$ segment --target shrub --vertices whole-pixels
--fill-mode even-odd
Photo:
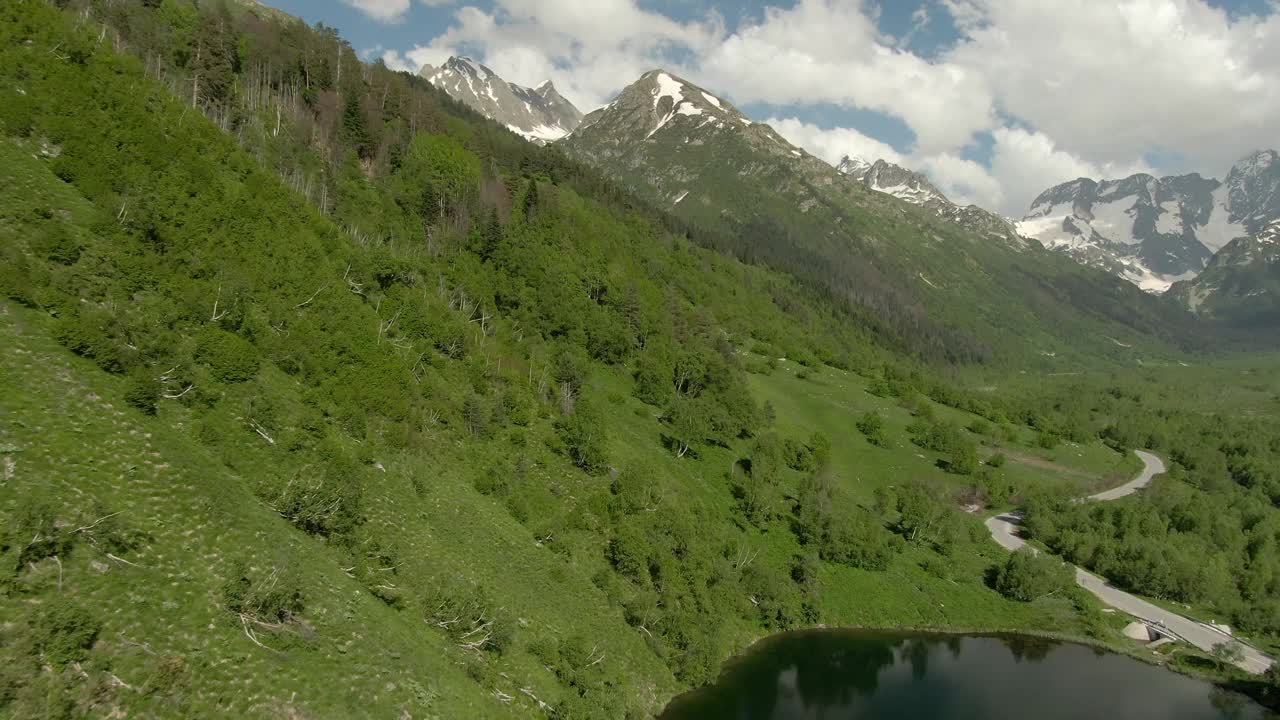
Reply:
[[[274,567],[265,575],[250,569],[247,563],[241,562],[234,566],[230,579],[222,586],[223,605],[231,612],[248,616],[263,622],[274,623],[287,621],[302,612],[304,605],[304,597],[297,578],[290,572]]]
[[[979,462],[976,450],[972,444],[961,440],[952,450],[946,465],[947,471],[956,474],[966,475],[971,474],[978,468]]]
[[[204,327],[197,337],[195,359],[209,368],[214,377],[224,382],[235,383],[247,381],[256,374],[259,366],[259,358],[256,348],[250,343],[239,336],[214,327]]]
[[[36,647],[46,662],[55,667],[61,667],[73,662],[85,660],[101,629],[100,622],[83,608],[64,597],[51,600],[40,608],[33,621],[33,633]]]
[[[124,395],[125,401],[145,414],[155,415],[161,388],[159,380],[143,369],[130,374],[129,383]]]
[[[864,435],[868,442],[874,445],[882,447],[886,445],[886,440],[883,433],[884,421],[882,417],[876,411],[869,411],[860,417],[856,423],[856,427],[860,433]]]
[[[59,322],[56,330],[57,340],[75,354],[94,360],[101,369],[112,373],[121,373],[126,371],[130,364],[130,359],[119,344],[111,337],[106,328],[112,320],[106,313],[91,308],[87,308],[77,313],[66,316]]]
[[[596,474],[603,472],[608,466],[606,424],[593,405],[585,401],[581,401],[573,414],[562,417],[556,423],[556,428],[568,456],[574,464],[589,473]]]
[[[1003,565],[996,572],[995,589],[1006,597],[1023,602],[1028,602],[1062,590],[1074,582],[1074,571],[1071,566],[1050,555],[1036,553],[1027,546],[1009,555]]]
[[[328,458],[323,473],[303,476],[304,469],[290,481],[279,497],[275,506],[280,514],[304,531],[326,537],[347,533],[360,524],[363,495],[363,486],[360,470],[354,459],[341,453]]]
[[[510,479],[514,474],[511,468],[502,463],[497,463],[480,474],[473,483],[476,490],[482,494],[491,496],[506,497],[510,495],[512,490]]]
[[[65,223],[48,223],[32,239],[32,249],[38,254],[55,263],[66,265],[71,265],[77,262],[81,253],[81,247],[79,241],[71,230]]]
[[[815,469],[814,457],[807,447],[791,438],[787,438],[783,442],[782,452],[785,464],[792,469],[801,472],[809,472]]]
[[[1057,448],[1061,442],[1061,438],[1057,435],[1048,431],[1042,431],[1037,434],[1036,443],[1041,448],[1051,450]]]

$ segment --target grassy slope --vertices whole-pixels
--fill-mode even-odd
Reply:
[[[911,546],[887,573],[824,565],[822,608],[827,625],[1008,630],[1026,629],[1084,635],[1086,630],[1068,600],[1052,598],[1029,604],[1008,601],[987,587],[982,579],[988,567],[1002,559],[1004,553],[980,531],[949,558],[956,572],[942,579],[921,567],[934,553]],[[838,486],[866,506],[876,488],[907,480],[926,480],[943,493],[961,490],[970,479],[945,473],[936,466],[939,455],[912,445],[905,430],[911,415],[893,402],[867,393],[864,379],[836,368],[816,369],[803,381],[785,367],[767,375],[752,375],[752,388],[761,402],[772,402],[777,412],[776,428],[787,436],[805,437],[817,430],[832,439],[832,471]],[[678,459],[659,449],[660,437],[650,418],[657,410],[629,397],[613,416],[618,432],[615,453],[634,462],[659,463],[680,483],[681,502],[706,502],[728,515],[734,506],[724,481],[748,447],[705,448],[696,459]],[[1021,442],[993,442],[993,447],[1065,466],[1060,473],[1011,460],[1004,470],[1017,488],[1062,487],[1075,492],[1109,482],[1103,475],[1127,476],[1138,464],[1099,443],[1083,447],[1063,446],[1055,452],[1032,447],[1029,431]],[[785,559],[801,551],[792,534],[776,523],[768,532],[752,533],[751,549]],[[860,415],[872,409],[882,412],[891,448],[869,445],[853,426]],[[967,426],[976,416],[929,402],[938,416]],[[756,637],[748,628],[738,643]],[[793,490],[800,474],[794,473],[787,490]],[[620,382],[609,389],[621,392],[626,386]]]
[[[4,444],[16,448],[17,472],[3,490],[3,511],[8,517],[41,499],[52,501],[65,527],[78,527],[111,512],[147,538],[136,553],[115,561],[85,545],[62,559],[62,592],[87,606],[105,609],[98,647],[102,671],[137,689],[156,685],[163,659],[178,658],[185,669],[173,687],[135,693],[116,687],[120,704],[156,712],[214,712],[377,715],[407,707],[447,716],[484,716],[512,712],[467,673],[493,674],[419,618],[394,611],[341,571],[342,557],[323,543],[297,532],[257,499],[239,469],[272,464],[271,448],[243,429],[233,457],[212,457],[185,434],[200,431],[176,405],[149,419],[121,402],[125,384],[53,342],[51,320],[33,311],[6,305],[4,319]],[[428,452],[381,457],[386,476],[370,486],[367,514],[379,540],[404,559],[396,581],[407,590],[426,593],[433,578],[460,578],[482,585],[498,605],[512,609],[526,637],[583,635],[600,640],[613,663],[623,663],[636,684],[627,693],[652,708],[679,687],[589,578],[606,565],[584,533],[570,534],[562,542],[589,552],[558,554],[539,544],[501,505],[472,489],[473,476],[487,465],[482,449],[441,443]],[[980,540],[961,550],[951,579],[938,578],[919,567],[931,552],[914,549],[885,574],[828,566],[821,600],[827,623],[847,625],[1083,631],[1069,601],[1052,599],[1028,605],[1008,602],[984,586],[980,577],[999,552]],[[819,430],[835,440],[834,472],[857,498],[901,475],[951,482],[905,439],[906,411],[866,393],[861,379],[834,369],[821,369],[802,381],[786,368],[753,379],[755,392],[778,409],[778,427],[790,435]],[[717,514],[731,515],[733,502],[724,480],[742,448],[708,448],[698,459],[677,459],[663,449],[654,409],[630,397],[630,378],[601,373],[594,392],[611,398],[615,462],[622,466],[662,463],[672,501],[701,503]],[[276,650],[255,647],[236,616],[219,607],[221,586],[236,561],[258,570],[285,568],[301,581],[306,603],[303,626],[286,633],[258,636]],[[5,184],[21,191],[4,195],[7,243],[22,229],[13,223],[37,207],[58,207],[74,226],[93,216],[88,203],[48,171],[34,146],[7,141],[0,148]],[[499,688],[533,711],[522,687],[553,703],[559,686],[538,661],[519,649],[501,661]],[[573,497],[599,492],[599,483],[571,470],[556,456],[541,456],[537,465],[571,501],[546,500],[547,515],[571,511]],[[791,534],[777,523],[766,532],[749,531],[751,549],[784,560],[800,550]],[[883,409],[893,449],[872,448],[852,428],[855,417],[870,408]],[[34,596],[48,598],[59,581],[56,563],[46,559],[24,581]],[[723,653],[742,647],[761,632],[744,622],[727,638]],[[935,412],[964,424],[973,417],[936,405]],[[31,612],[30,599],[9,599],[9,612]],[[288,385],[287,377],[267,374],[271,384]]]
[[[48,504],[63,529],[73,529],[114,511],[127,528],[146,537],[135,554],[114,562],[88,546],[77,547],[62,564],[61,590],[82,606],[99,609],[103,627],[95,652],[106,667],[130,687],[148,687],[165,658],[180,658],[183,713],[281,714],[291,708],[306,715],[385,716],[406,707],[447,717],[504,715],[513,712],[467,674],[480,674],[530,712],[534,705],[519,689],[528,686],[539,698],[553,704],[562,688],[541,663],[519,649],[495,663],[462,651],[415,613],[397,613],[343,571],[344,554],[293,529],[252,493],[253,475],[280,462],[278,449],[245,432],[229,411],[195,424],[184,407],[171,403],[153,420],[123,403],[125,384],[54,343],[51,318],[7,303],[4,308],[3,427],[0,444],[15,451],[16,473],[0,490],[5,526],[31,508]],[[584,570],[539,546],[503,507],[472,489],[473,474],[486,463],[470,449],[442,442],[430,452],[382,457],[386,478],[369,486],[366,512],[370,534],[404,561],[393,583],[420,597],[444,582],[481,585],[493,603],[510,610],[524,637],[580,635],[598,639],[614,663],[636,681],[628,694],[651,707],[676,689],[668,671],[589,580],[604,559]],[[50,173],[32,145],[6,140],[0,147],[2,183],[19,191],[0,196],[3,242],[16,242],[35,209],[51,207],[74,226],[94,216],[90,204]],[[299,628],[258,636],[280,652],[255,647],[234,615],[221,608],[221,588],[239,561],[262,575],[279,568],[300,582],[306,605]],[[23,577],[18,594],[2,600],[10,617],[29,619],[60,585],[55,560],[45,560]],[[224,457],[213,457],[188,437],[208,425],[229,437]],[[117,688],[123,705],[173,713],[167,692],[135,696]],[[553,455],[545,473],[573,484],[590,481]],[[290,379],[267,369],[263,380],[287,395]]]
[[[831,368],[811,373],[802,380],[786,364],[769,376],[753,375],[753,387],[762,401],[770,401],[779,412],[780,426],[793,435],[806,436],[817,430],[840,441],[833,443],[833,464],[838,474],[846,481],[848,490],[858,497],[868,500],[876,488],[886,484],[916,479],[959,486],[967,479],[945,473],[936,463],[944,457],[911,444],[906,429],[913,419],[909,411],[892,399],[872,395],[865,380],[858,375]],[[988,435],[973,435],[984,447],[984,453],[1004,452],[1010,459],[1004,471],[1021,490],[1059,485],[1077,493],[1102,484],[1115,484],[1141,467],[1134,457],[1120,455],[1098,442],[1083,446],[1066,443],[1051,451],[1034,446],[1031,430],[1011,427],[1016,437],[1010,441]],[[859,434],[854,424],[858,417],[873,410],[885,419],[885,429],[892,442],[886,449],[873,446]],[[979,417],[956,409],[930,402],[936,417],[965,428]]]
[[[514,618],[520,642],[500,658],[480,659],[429,626],[418,613],[393,610],[347,573],[347,551],[300,533],[257,498],[255,473],[287,467],[280,450],[246,429],[237,415],[251,400],[252,385],[232,387],[217,409],[200,418],[173,402],[152,420],[123,404],[126,384],[53,342],[50,318],[8,303],[3,312],[0,443],[15,469],[0,491],[5,527],[30,508],[47,503],[65,532],[112,514],[142,540],[117,562],[89,543],[20,571],[19,590],[0,599],[6,621],[1,649],[19,648],[25,622],[60,593],[95,611],[103,625],[84,678],[73,673],[63,678],[65,696],[101,691],[107,703],[145,714],[272,714],[385,716],[410,708],[415,716],[478,717],[535,712],[522,687],[553,704],[564,689],[527,649],[529,640],[583,636],[601,647],[610,670],[629,680],[625,692],[636,709],[655,709],[679,684],[592,579],[607,566],[586,505],[601,499],[608,481],[586,477],[529,437],[536,488],[528,491],[535,522],[523,526],[498,501],[475,492],[474,478],[492,463],[491,446],[444,432],[413,452],[381,449],[366,493],[367,538],[393,551],[398,560],[393,585],[418,598],[444,583],[475,583]],[[913,547],[884,574],[827,566],[821,600],[827,623],[1085,632],[1083,621],[1062,598],[1025,605],[1007,602],[980,582],[999,551],[980,535],[957,549],[949,579],[922,569],[933,552]],[[823,369],[803,382],[784,370],[754,379],[758,399],[771,399],[787,435],[819,430],[834,440],[836,478],[856,498],[902,474],[952,483],[904,440],[905,411],[885,406],[893,450],[870,449],[851,429],[857,413],[884,402],[864,393],[860,379]],[[677,459],[663,449],[656,410],[630,397],[630,378],[623,370],[597,373],[592,395],[610,398],[611,460],[620,467],[659,467],[667,501],[697,504],[718,519],[732,517],[733,502],[725,479],[746,447],[708,448],[697,458]],[[89,203],[49,171],[37,145],[0,145],[0,184],[16,191],[0,194],[0,242],[20,244],[48,210],[82,234],[95,215]],[[280,632],[256,634],[272,650],[255,646],[239,619],[220,605],[231,568],[243,560],[259,578],[278,570],[297,579],[306,601],[300,622]],[[763,530],[743,529],[744,546],[782,564],[799,550],[783,519]],[[294,381],[268,365],[256,382],[296,404]],[[722,655],[741,646],[762,631],[744,620],[723,642]],[[1056,458],[1086,469],[1106,466],[1105,456],[1090,448],[1086,458]],[[219,435],[218,454],[196,440],[209,431]],[[788,475],[783,490],[794,490],[799,474]],[[493,691],[515,698],[507,706]]]

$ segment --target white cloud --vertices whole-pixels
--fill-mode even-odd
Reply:
[[[929,153],[959,148],[969,143],[975,134],[994,126],[993,100],[984,77],[961,66],[938,64],[892,47],[893,40],[882,36],[860,2],[833,0],[800,0],[790,9],[767,8],[761,22],[741,27],[700,60],[698,79],[742,102],[758,101],[779,105],[827,103],[876,110],[904,120],[915,133],[919,148]]]
[[[1001,206],[1003,195],[999,183],[986,168],[977,163],[949,153],[930,155],[904,155],[891,146],[851,128],[825,128],[793,118],[772,118],[765,121],[790,142],[804,148],[814,155],[834,165],[847,155],[871,162],[881,159],[923,172],[952,201],[962,205],[975,202],[986,207],[997,208]]]
[[[410,0],[342,0],[346,4],[359,10],[377,21],[387,23],[396,23],[403,20],[410,6]]]
[[[1054,0],[941,0],[920,6],[906,35],[896,39],[879,32],[874,0],[794,0],[747,19],[730,32],[717,14],[683,21],[641,7],[636,0],[494,0],[490,9],[460,6],[447,30],[409,51],[378,51],[388,66],[412,71],[455,54],[472,55],[512,82],[533,86],[548,78],[584,112],[608,101],[617,91],[650,68],[666,67],[740,104],[758,102],[786,108],[772,122],[784,136],[833,162],[845,153],[887,158],[926,172],[954,200],[970,199],[1010,215],[1022,215],[1032,197],[1053,184],[1080,176],[1115,177],[1146,168],[1141,159],[1154,148],[1185,158],[1180,167],[1160,167],[1163,172],[1197,171],[1221,175],[1234,160],[1252,150],[1280,143],[1274,117],[1280,117],[1280,11],[1261,17],[1233,17],[1198,0]],[[802,120],[806,108],[820,105],[873,110],[901,120],[914,134],[914,144],[902,152],[851,128],[824,129]],[[962,38],[928,59],[906,50],[917,31],[949,20]],[[343,0],[386,22],[404,17],[413,0]],[[963,159],[964,148],[989,133],[995,145],[988,165]]]
[[[911,29],[896,41],[895,45],[900,48],[909,48],[916,35],[925,30],[930,24],[932,19],[927,6],[922,5],[913,12],[911,18]]]
[[[364,13],[375,20],[385,23],[400,23],[405,19],[411,4],[410,0],[341,0],[346,4]],[[422,5],[438,7],[452,4],[456,0],[416,0]]]
[[[787,140],[793,144],[804,148],[814,155],[834,165],[847,155],[873,162],[878,159],[884,159],[890,162],[903,163],[903,158],[893,147],[851,128],[839,128],[827,129],[793,118],[772,118],[765,121]]]
[[[952,6],[966,5],[968,37],[943,57],[947,63],[982,75],[991,84],[998,107],[1051,137],[1078,156],[1096,162],[1121,162],[1139,157],[1153,147],[1176,148],[1193,168],[1215,171],[1253,149],[1274,144],[1278,140],[1275,118],[1280,115],[1280,15],[1233,18],[1199,0],[1128,0],[1120,3],[1073,0],[1039,3],[1012,0],[951,0]]]
[[[976,204],[982,207],[1006,214],[1005,195],[1000,180],[992,175],[988,169],[976,162],[951,153],[944,153],[917,158],[909,164],[924,174],[953,202],[960,205]]]
[[[1094,163],[1083,160],[1061,148],[1045,134],[1020,128],[1003,127],[991,132],[994,143],[990,167],[954,153],[901,153],[891,146],[851,128],[823,128],[796,118],[771,118],[766,121],[786,139],[833,165],[847,154],[872,162],[881,159],[924,173],[949,199],[960,205],[975,204],[1014,218],[1022,217],[1037,194],[1054,185],[1081,177],[1114,178],[1152,170],[1143,163]]]
[[[1102,178],[1122,178],[1140,172],[1150,172],[1151,168],[1141,161],[1095,163],[1087,161],[1061,148],[1045,133],[1018,128],[1000,128],[993,133],[995,143],[990,172],[1004,192],[999,205],[995,205],[1008,215],[1019,217],[1023,216],[1036,195],[1054,185],[1081,177]]]
[[[393,50],[386,50],[381,53],[379,57],[390,70],[402,71],[416,74],[421,67],[421,64],[403,56],[397,51]]]

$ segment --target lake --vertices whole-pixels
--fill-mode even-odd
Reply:
[[[1128,657],[1079,645],[1022,636],[973,636],[842,631],[804,631],[767,638],[728,665],[717,683],[675,698],[659,717],[663,720],[762,720],[851,718],[966,720],[1105,718],[1109,720],[1153,719],[1174,720],[1246,719],[1274,717],[1246,697]]]

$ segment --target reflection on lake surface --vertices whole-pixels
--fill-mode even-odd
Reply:
[[[676,698],[663,712],[662,720],[709,720],[728,717],[737,720],[828,719],[843,718],[973,720],[1027,719],[1050,720],[1073,718],[1200,720],[1270,718],[1270,714],[1244,696],[1224,691],[1210,684],[1122,656],[1079,645],[1020,636],[972,636],[834,631],[812,631],[775,636],[756,645],[748,654],[732,662],[716,684]]]

